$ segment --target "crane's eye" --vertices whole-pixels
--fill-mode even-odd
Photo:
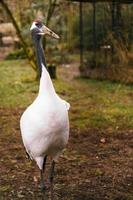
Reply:
[[[39,28],[43,27],[42,26],[42,23],[37,22],[35,25]]]

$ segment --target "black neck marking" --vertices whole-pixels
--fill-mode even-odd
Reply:
[[[39,70],[39,74],[41,78],[42,70],[42,63],[47,69],[46,64],[43,48],[42,45],[41,35],[37,34],[40,33],[36,31],[32,31],[32,38],[35,46],[35,50],[37,59],[37,63]]]

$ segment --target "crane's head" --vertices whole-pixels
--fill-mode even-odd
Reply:
[[[33,34],[37,35],[41,35],[39,36],[44,35],[48,35],[56,39],[57,39],[61,38],[55,33],[47,27],[44,25],[43,24],[41,20],[37,19],[38,20],[34,20],[30,29],[31,30]]]

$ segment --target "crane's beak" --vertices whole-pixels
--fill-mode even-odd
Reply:
[[[43,25],[41,29],[41,32],[38,34],[47,35],[48,35],[56,39],[57,39],[61,38],[55,33],[47,27],[44,25]]]

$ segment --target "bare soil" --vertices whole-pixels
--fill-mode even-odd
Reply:
[[[54,181],[54,200],[121,200],[133,200],[133,130],[120,130],[114,133],[110,133],[105,130],[92,129],[94,130],[86,129],[84,132],[71,127],[71,134],[68,147],[60,158],[59,161],[56,165],[56,173]],[[23,111],[23,109],[10,109],[0,108],[0,150],[1,154],[0,161],[1,172],[0,185],[0,200],[14,200],[18,199],[31,200],[50,199],[50,190],[48,186],[45,194],[41,194],[39,186],[39,170],[35,163],[30,161],[26,158],[21,139],[19,127],[19,121],[20,115]],[[49,185],[47,180],[48,178],[48,172],[50,165],[50,160],[48,160],[46,172],[46,184]]]

